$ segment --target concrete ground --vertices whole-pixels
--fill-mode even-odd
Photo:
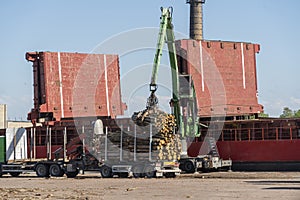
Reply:
[[[0,199],[97,199],[120,199],[124,200],[129,199],[203,199],[243,199],[247,200],[266,199],[292,199],[296,200],[300,199],[300,173],[296,172],[287,172],[283,173],[271,172],[213,172],[213,173],[186,175],[181,175],[173,179],[162,178],[156,179],[148,179],[120,178],[102,179],[98,173],[89,173],[84,175],[80,175],[74,179],[67,179],[66,177],[58,178],[38,178],[33,174],[23,174],[16,178],[5,175],[0,179]]]

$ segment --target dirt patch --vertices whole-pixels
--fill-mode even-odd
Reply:
[[[58,178],[38,178],[33,175],[22,175],[16,178],[5,176],[0,179],[0,199],[96,199],[120,199],[124,200],[129,199],[220,199],[265,199],[293,199],[297,200],[300,196],[300,173],[254,172],[249,172],[245,173],[239,172],[215,172],[205,174],[181,175],[177,178],[171,179],[164,178],[154,179],[138,178],[140,179],[128,178],[119,178],[105,179],[101,178],[99,174],[90,174],[80,175],[74,179],[67,179],[66,177]]]

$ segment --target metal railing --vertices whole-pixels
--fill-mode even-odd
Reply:
[[[298,127],[273,127],[269,128],[240,128],[224,129],[220,130],[220,129],[211,130],[207,131],[208,130],[202,130],[202,135],[204,136],[206,135],[217,138],[216,136],[220,135],[218,141],[248,141],[269,140],[291,140],[300,139],[300,128]]]

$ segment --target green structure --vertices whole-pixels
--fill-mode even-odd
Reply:
[[[4,163],[6,160],[6,155],[5,151],[6,153],[6,147],[5,145],[6,141],[5,143],[5,138],[4,136],[0,136],[0,163]]]

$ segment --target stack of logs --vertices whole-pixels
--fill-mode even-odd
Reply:
[[[105,150],[106,148],[107,152],[106,156],[108,160],[115,161],[119,160],[123,161],[164,160],[171,161],[180,159],[181,145],[179,135],[175,133],[176,127],[176,121],[174,115],[168,114],[162,111],[157,110],[156,112],[151,114],[151,116],[146,116],[151,118],[151,123],[147,126],[129,126],[130,128],[123,126],[123,131],[115,132],[109,132],[107,136],[107,146],[105,147],[105,141],[106,139],[104,135],[101,139],[100,151],[102,155],[101,157],[104,157]]]
[[[180,139],[178,134],[176,134],[176,120],[174,115],[168,114],[161,111],[159,111],[155,122],[155,126],[157,131],[157,136],[156,134],[153,138],[157,139],[158,145],[157,143],[157,148],[159,152],[157,159],[162,160],[180,160],[181,144]]]

